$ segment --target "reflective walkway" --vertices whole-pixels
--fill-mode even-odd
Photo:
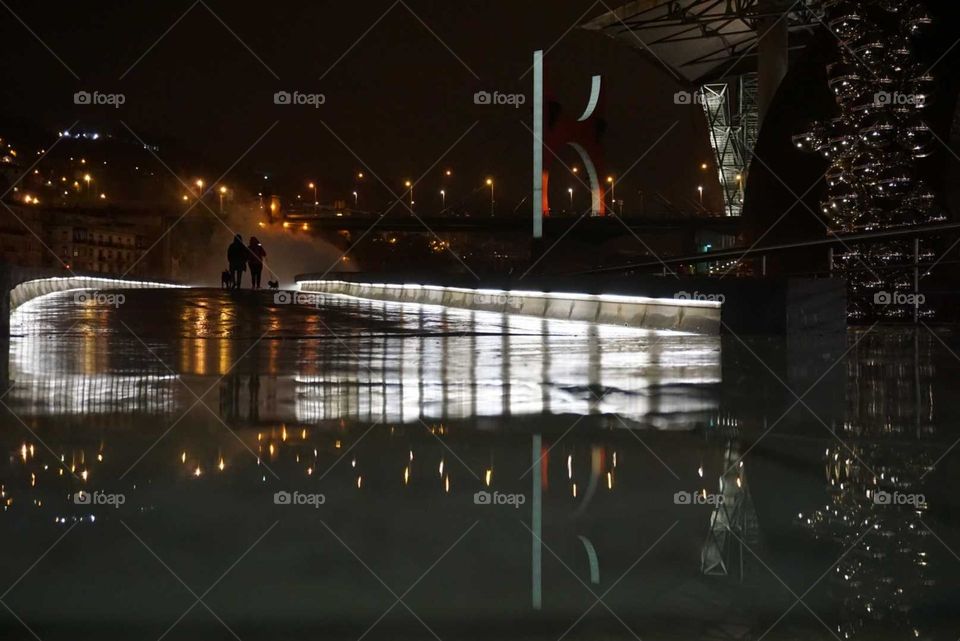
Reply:
[[[848,336],[792,341],[762,338],[714,338],[332,297],[315,307],[280,305],[269,292],[131,291],[117,307],[78,302],[67,292],[20,307],[12,319],[8,391],[2,399],[0,568],[0,637],[44,639],[488,639],[956,639],[960,536],[956,524],[956,384],[960,350],[952,334],[911,328],[852,330]]]

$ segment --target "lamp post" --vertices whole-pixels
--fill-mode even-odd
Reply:
[[[568,190],[571,212],[573,209],[573,195],[574,191],[572,187],[571,186]]]
[[[353,190],[352,194],[354,198],[355,204],[354,208],[357,209],[358,207],[358,192]]]
[[[308,183],[308,188],[313,189],[313,196],[314,210],[316,215],[318,205],[318,201],[317,186],[315,182],[312,181]]]
[[[414,201],[414,193],[413,189],[414,185],[410,180],[406,180],[404,184],[409,190],[409,194],[410,206],[411,210],[413,209]]]
[[[441,189],[440,192],[442,204],[442,208],[441,211],[445,210],[445,197],[446,193],[445,190]]]
[[[218,191],[219,191],[219,211],[222,216],[224,212],[223,205],[223,201],[224,197],[227,192],[226,186],[221,186]]]
[[[491,207],[491,216],[495,216],[495,210],[494,187],[494,180],[491,178],[486,178],[486,184],[490,187]]]
[[[701,207],[703,206],[703,186],[698,186],[698,190],[700,203]]]
[[[615,209],[616,202],[615,191],[615,180],[613,176],[607,176],[607,182],[610,186],[611,194],[611,208]]]

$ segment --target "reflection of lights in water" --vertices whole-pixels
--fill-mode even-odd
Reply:
[[[222,472],[225,468],[225,462],[222,456],[221,458],[220,456],[217,468]]]
[[[200,477],[202,473],[201,467],[198,464],[193,473],[195,477]]]
[[[444,462],[443,458],[441,458],[439,466],[439,476],[443,478]]]
[[[612,490],[613,486],[613,477],[612,472],[608,471],[606,475],[607,479],[607,485],[608,489]]]
[[[567,461],[566,461],[568,477],[570,479],[572,479],[573,475],[572,466],[572,454],[567,456]]]
[[[485,484],[488,488],[491,484],[492,478],[492,469],[488,468],[485,473]]]
[[[572,495],[575,499],[577,496],[577,487],[576,483],[573,483],[571,487]]]
[[[710,395],[693,395],[672,386],[720,382],[719,340],[679,334],[610,326],[435,307],[321,296],[324,305],[392,323],[419,336],[390,335],[366,340],[357,367],[296,375],[294,400],[297,419],[304,423],[347,417],[373,421],[413,423],[422,420],[547,413],[593,414],[609,413],[637,419],[656,413],[659,420],[682,426],[684,413],[715,411],[716,403]],[[421,333],[441,330],[446,334],[424,341]],[[591,391],[596,384],[608,391],[598,400]],[[441,424],[434,433],[446,433]]]
[[[407,465],[404,469],[403,477],[404,481],[404,485],[406,485],[409,483],[410,471],[410,467]]]
[[[362,487],[362,476],[358,476],[356,482],[357,487],[358,489]]]
[[[449,493],[450,491],[450,479],[449,475],[445,477],[445,492]]]
[[[181,463],[185,464],[186,463],[187,453],[186,451],[182,451],[181,456]]]

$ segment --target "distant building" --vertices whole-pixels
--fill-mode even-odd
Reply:
[[[116,274],[124,274],[145,275],[149,269],[146,261],[141,260],[146,250],[145,236],[132,225],[117,223],[110,225],[88,226],[82,222],[51,226],[49,230],[50,246],[60,260],[72,270]]]

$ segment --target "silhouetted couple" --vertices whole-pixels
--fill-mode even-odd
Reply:
[[[263,264],[266,253],[262,245],[256,237],[250,237],[249,245],[245,246],[241,235],[237,234],[228,249],[227,256],[233,289],[240,289],[243,271],[249,266],[251,274],[251,288],[260,290]]]

